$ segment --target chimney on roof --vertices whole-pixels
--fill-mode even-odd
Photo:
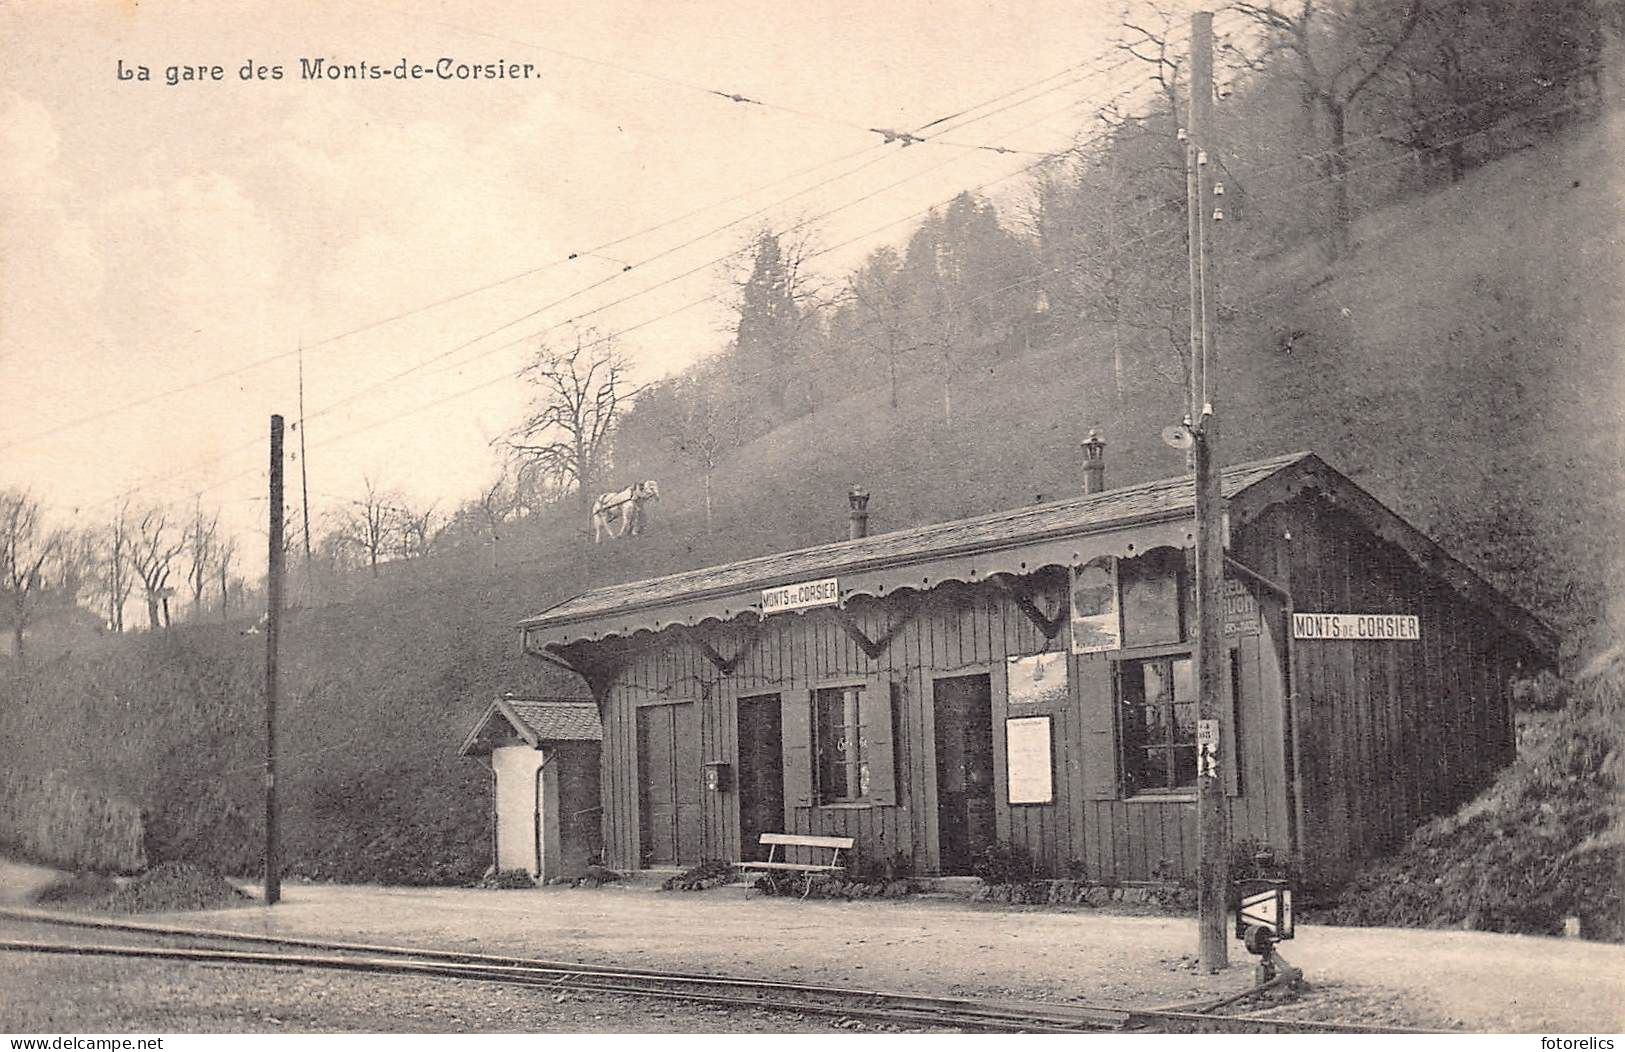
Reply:
[[[850,508],[849,519],[849,539],[859,539],[868,535],[868,517],[867,506],[870,496],[867,491],[854,484],[849,491],[848,496]]]
[[[1091,429],[1086,441],[1082,443],[1083,455],[1083,490],[1085,494],[1094,494],[1104,491],[1104,457],[1105,443],[1101,438],[1098,429]]]

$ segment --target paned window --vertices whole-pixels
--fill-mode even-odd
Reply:
[[[815,693],[815,703],[817,758],[817,790],[820,803],[836,803],[857,801],[869,795],[869,779],[864,728],[862,721],[864,690],[857,685],[819,689]]]
[[[1197,694],[1193,661],[1189,655],[1173,655],[1122,661],[1119,666],[1123,787],[1128,795],[1193,789],[1196,779]]]

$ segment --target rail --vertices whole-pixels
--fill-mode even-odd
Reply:
[[[1077,1003],[980,999],[635,968],[605,967],[510,956],[152,924],[28,909],[0,908],[0,920],[97,932],[115,932],[169,941],[247,944],[280,951],[298,950],[319,952],[271,952],[192,945],[141,945],[12,939],[0,940],[0,952],[116,957],[187,962],[288,967],[440,977],[538,987],[592,991],[729,1006],[745,1006],[983,1032],[1069,1033],[1142,1030],[1266,1033],[1396,1033],[1421,1031],[1256,1016],[1214,1014],[1212,1008],[1235,1002],[1282,983],[1288,976],[1213,1002],[1145,1009]]]

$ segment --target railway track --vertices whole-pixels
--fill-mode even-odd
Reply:
[[[734,1007],[764,1008],[861,1019],[914,1027],[953,1028],[975,1032],[1072,1033],[1140,1030],[1267,1033],[1390,1033],[1411,1031],[1214,1012],[1215,1008],[1242,998],[1232,997],[1206,1005],[1140,1009],[1072,1003],[967,998],[634,968],[605,967],[498,955],[159,925],[0,907],[0,919],[76,932],[117,933],[126,938],[119,942],[0,939],[0,951],[153,960],[236,966],[295,968],[448,978],[559,990],[576,990]],[[152,940],[145,946],[129,938]]]

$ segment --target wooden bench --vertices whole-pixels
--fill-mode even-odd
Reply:
[[[812,879],[816,874],[841,871],[844,867],[840,860],[840,852],[852,849],[855,838],[774,833],[761,833],[758,844],[769,846],[769,855],[767,861],[743,861],[737,864],[741,870],[786,871],[805,873],[806,881],[802,895],[804,899],[810,891]],[[800,847],[832,851],[828,864],[798,863],[778,860],[779,847]]]

